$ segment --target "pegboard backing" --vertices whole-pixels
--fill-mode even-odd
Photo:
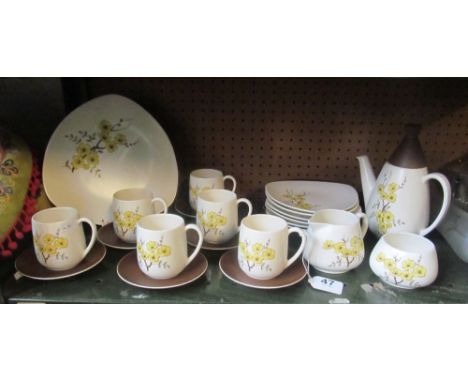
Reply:
[[[403,124],[409,122],[423,123],[421,138],[430,168],[437,168],[467,151],[468,135],[468,81],[464,79],[308,79],[288,78],[284,79],[254,78],[245,79],[133,78],[129,79],[94,78],[85,80],[88,98],[110,93],[122,94],[138,102],[155,116],[167,132],[174,146],[182,176],[186,176],[190,170],[202,167],[215,167],[238,178],[240,194],[262,196],[264,183],[281,179],[314,179],[347,182],[360,189],[359,173],[355,156],[368,152],[376,169],[381,167],[403,136]]]

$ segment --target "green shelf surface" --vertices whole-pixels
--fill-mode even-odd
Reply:
[[[403,290],[383,284],[372,272],[368,262],[369,254],[377,240],[370,233],[365,241],[366,255],[364,262],[356,269],[345,274],[331,276],[311,270],[313,275],[328,277],[344,282],[343,294],[339,296],[312,289],[306,279],[294,286],[276,290],[259,290],[236,284],[225,277],[219,269],[218,262],[222,252],[202,251],[209,262],[209,268],[203,277],[191,284],[178,288],[166,290],[150,290],[134,287],[123,282],[116,273],[117,261],[128,252],[109,249],[105,258],[98,266],[83,274],[67,279],[51,281],[39,281],[26,278],[15,280],[12,275],[3,283],[2,290],[4,300],[9,303],[178,303],[295,303],[305,304],[341,302],[359,303],[468,303],[468,265],[460,260],[437,231],[429,236],[436,246],[439,260],[439,274],[435,283],[428,287],[415,290]]]

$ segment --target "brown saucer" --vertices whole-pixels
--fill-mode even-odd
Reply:
[[[46,268],[38,262],[33,248],[27,249],[18,256],[15,262],[15,267],[19,273],[26,277],[39,280],[56,280],[71,277],[85,272],[98,265],[104,258],[106,254],[106,248],[103,244],[96,242],[91,250],[88,254],[78,265],[71,269],[62,271],[53,271]]]
[[[137,244],[133,243],[129,243],[122,240],[116,235],[113,227],[113,223],[109,223],[99,228],[97,235],[97,240],[103,244],[107,246],[112,248],[124,250],[128,250],[135,249]]]
[[[187,217],[195,219],[196,217],[196,212],[191,206],[188,199],[188,195],[184,195],[179,197],[175,200],[174,207],[177,212]]]
[[[204,255],[200,253],[196,257],[180,274],[170,279],[160,280],[151,278],[144,274],[140,269],[137,262],[136,251],[133,251],[122,257],[117,266],[117,274],[123,281],[131,285],[138,287],[150,289],[168,289],[182,286],[193,282],[202,276],[206,271],[208,267],[208,263]]]
[[[238,247],[239,239],[239,235],[238,233],[231,239],[227,243],[215,244],[208,243],[204,241],[201,248],[206,250],[217,251],[226,251],[231,249],[235,249]],[[198,240],[198,234],[193,230],[187,230],[187,243],[193,247],[196,247]]]
[[[219,265],[221,272],[228,278],[234,282],[245,286],[260,289],[276,289],[283,288],[294,285],[302,281],[306,275],[306,271],[302,263],[299,259],[286,269],[278,276],[269,280],[258,280],[248,277],[238,265],[237,254],[237,250],[231,250],[227,252],[220,258]]]

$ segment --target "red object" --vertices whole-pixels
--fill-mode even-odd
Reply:
[[[28,187],[28,191],[25,198],[21,212],[16,222],[6,234],[0,240],[3,240],[0,244],[0,257],[9,257],[13,255],[13,251],[17,249],[19,245],[19,242],[25,238],[25,234],[31,232],[31,218],[37,210],[37,198],[39,197],[41,190],[41,170],[35,157],[33,154],[32,161],[32,169],[31,176]]]

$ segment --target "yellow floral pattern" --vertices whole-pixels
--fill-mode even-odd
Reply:
[[[334,267],[342,265],[343,260],[346,261],[346,267],[348,268],[356,259],[360,260],[364,254],[364,244],[362,238],[358,236],[354,236],[349,240],[343,240],[336,242],[331,241],[333,240],[327,240],[323,243],[322,248],[326,250],[332,250],[338,255],[337,260],[331,263],[329,267]]]
[[[115,124],[107,120],[101,120],[95,132],[89,132],[85,130],[81,130],[76,134],[71,133],[64,136],[76,144],[75,152],[71,159],[65,162],[65,166],[74,172],[80,169],[89,171],[95,174],[99,177],[101,176],[101,171],[98,166],[100,162],[100,155],[106,153],[112,153],[122,146],[129,148],[137,144],[138,141],[129,142],[126,135],[119,132],[129,127],[129,121],[120,118]]]
[[[246,241],[239,243],[239,248],[243,258],[242,260],[245,261],[249,271],[256,266],[260,266],[261,268],[270,271],[272,270],[266,262],[275,259],[276,255],[275,250],[269,247],[269,240],[263,244],[258,242],[250,246],[248,242]]]
[[[119,210],[113,211],[114,222],[117,228],[124,236],[130,231],[134,233],[136,232],[136,226],[138,222],[142,217],[142,215],[138,213],[138,210],[134,211],[124,211],[123,213]]]
[[[145,243],[144,241],[140,241],[137,245],[137,251],[140,257],[143,261],[145,265],[148,271],[155,263],[160,268],[171,268],[168,264],[161,259],[169,256],[173,253],[171,247],[163,243],[163,237],[158,242],[154,241],[149,241]]]
[[[212,189],[216,186],[214,184],[210,186],[200,187],[197,185],[193,186],[189,186],[190,193],[192,196],[192,197],[196,199],[201,192],[204,191]]]
[[[397,192],[403,187],[406,182],[406,177],[400,185],[394,182],[387,183],[390,175],[386,174],[384,177],[384,182],[377,185],[377,191],[378,195],[376,204],[373,206],[376,213],[370,216],[375,216],[379,233],[383,235],[391,228],[395,226],[404,224],[404,222],[396,218],[391,210],[392,205],[397,201]]]
[[[222,236],[223,232],[221,228],[227,224],[227,217],[222,214],[222,208],[219,212],[211,211],[207,212],[203,210],[197,212],[197,215],[199,224],[203,230],[205,235],[211,232],[218,236]]]
[[[34,244],[37,251],[41,254],[46,264],[51,256],[55,256],[58,260],[60,258],[64,259],[64,255],[63,250],[68,247],[68,241],[65,237],[48,233],[43,235],[37,235],[33,237]]]
[[[376,261],[383,263],[386,272],[385,276],[388,281],[398,286],[418,286],[415,283],[418,278],[424,278],[427,273],[427,269],[420,264],[421,258],[416,261],[409,259],[402,260],[397,257],[388,257],[381,251],[376,257]]]
[[[312,208],[312,205],[306,202],[305,197],[305,192],[301,194],[297,194],[290,190],[286,190],[286,192],[282,196],[292,204],[293,206],[304,209],[309,210]]]

